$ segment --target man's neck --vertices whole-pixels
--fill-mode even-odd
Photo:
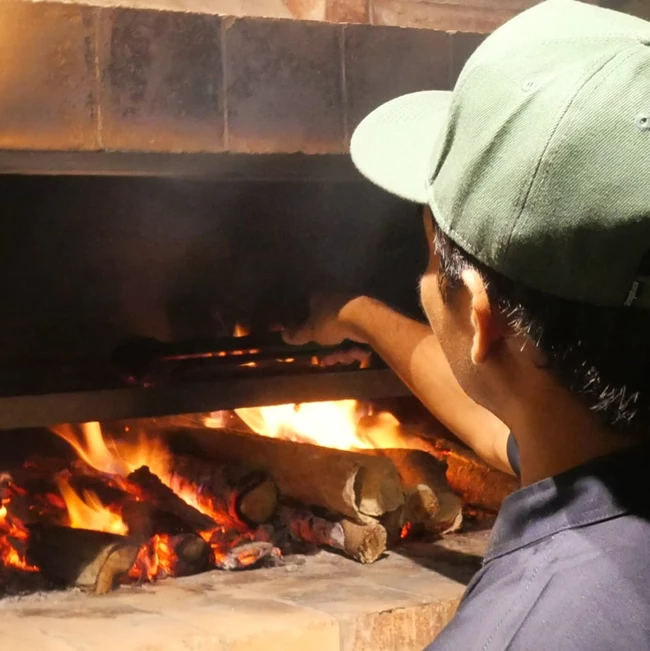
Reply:
[[[522,485],[528,485],[586,463],[591,460],[630,446],[633,442],[603,426],[588,409],[566,391],[556,386],[545,386],[543,391],[533,391],[529,400],[522,401],[520,396],[510,409],[506,420],[516,438],[519,447]]]

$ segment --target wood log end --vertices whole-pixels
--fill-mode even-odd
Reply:
[[[118,579],[125,575],[130,570],[136,559],[139,550],[139,546],[131,542],[115,543],[107,553],[105,559],[98,572],[96,580],[92,591],[96,594],[105,594],[111,591],[114,587]]]
[[[364,465],[359,470],[355,479],[356,503],[361,514],[373,517],[379,517],[388,512],[394,511],[404,503],[404,495],[400,478],[396,468],[389,458],[373,457],[378,463]]]
[[[343,529],[345,537],[344,550],[346,554],[363,564],[373,563],[385,553],[387,544],[387,534],[386,530],[380,523],[369,518],[362,524],[357,523],[349,520],[342,520],[341,525]]]
[[[237,506],[238,514],[243,521],[249,524],[258,525],[266,523],[270,521],[275,513],[278,500],[278,493],[274,482],[270,479],[266,478],[259,484],[244,494],[239,500]]]

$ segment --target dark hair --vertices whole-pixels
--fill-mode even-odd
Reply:
[[[486,284],[489,299],[507,319],[514,332],[525,335],[536,344],[548,360],[548,368],[563,385],[583,401],[607,425],[622,433],[634,436],[650,431],[650,311],[627,308],[600,307],[566,300],[525,287],[488,268],[459,247],[435,225],[435,247],[440,259],[439,285],[443,300],[449,303],[462,283],[461,273],[468,268],[474,268],[480,273]]]

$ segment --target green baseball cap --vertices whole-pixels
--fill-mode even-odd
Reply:
[[[429,91],[402,96],[381,106],[362,121],[351,138],[351,155],[358,169],[374,183],[407,200],[430,205],[438,225],[454,242],[487,266],[523,285],[566,299],[604,306],[632,306],[650,309],[650,22],[574,0],[548,0],[516,16],[486,39],[467,62],[453,92]]]

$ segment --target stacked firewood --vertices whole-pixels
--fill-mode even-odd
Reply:
[[[371,563],[381,557],[389,547],[398,542],[408,527],[420,527],[431,533],[441,533],[460,525],[462,501],[450,489],[445,478],[445,465],[427,453],[419,450],[390,450],[342,451],[305,443],[297,444],[289,441],[226,430],[187,429],[183,432],[197,443],[204,458],[217,458],[226,466],[247,467],[264,474],[276,489],[280,500],[271,520],[278,546],[291,550],[292,543],[331,547],[362,563]],[[195,477],[197,487],[206,487],[205,476],[197,478],[191,469],[196,466],[181,457],[178,461],[179,473],[184,477]],[[251,520],[240,506],[236,515],[250,524],[262,524],[261,520]],[[258,509],[252,499],[246,510]]]
[[[417,530],[435,534],[457,529],[461,523],[463,500],[449,487],[449,457],[457,469],[459,457],[446,450],[438,458],[422,450],[390,449],[362,451],[342,451],[222,429],[186,428],[174,434],[194,442],[193,454],[173,454],[167,477],[157,477],[146,465],[123,477],[105,475],[78,461],[47,475],[37,463],[24,468],[14,481],[24,489],[14,492],[15,500],[5,500],[8,511],[25,523],[30,535],[24,560],[58,586],[78,586],[100,594],[123,582],[193,574],[213,568],[236,570],[280,561],[287,555],[325,546],[362,563],[373,563],[410,531]],[[91,494],[118,514],[126,530],[114,532],[72,528],[65,523],[65,510],[52,477],[65,481],[78,495]]]

